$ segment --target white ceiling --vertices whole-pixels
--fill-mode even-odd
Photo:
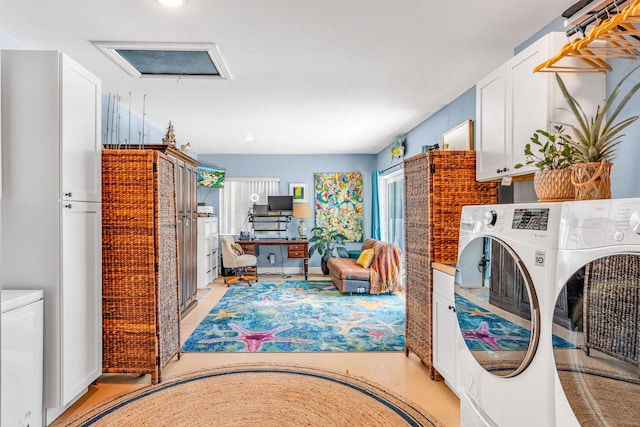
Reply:
[[[190,0],[185,8],[169,9],[152,0],[0,0],[0,28],[31,49],[54,49],[63,51],[101,78],[103,94],[120,94],[125,108],[131,91],[132,112],[142,115],[142,97],[146,94],[146,122],[163,130],[171,119],[179,143],[191,142],[193,150],[200,154],[261,154],[376,153],[470,88],[513,54],[513,49],[558,16],[576,0],[462,0],[456,1],[406,0]],[[216,42],[233,78],[228,80],[133,78],[95,47],[90,41],[179,42]],[[248,143],[244,137],[250,133],[255,139]]]

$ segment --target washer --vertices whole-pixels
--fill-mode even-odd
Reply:
[[[553,318],[559,229],[563,203],[466,206],[462,208],[458,261],[455,284],[456,313],[459,327],[456,339],[457,361],[457,389],[459,393],[461,410],[461,425],[502,426],[551,426],[555,424],[554,383],[555,364],[553,360],[551,339],[539,339],[551,336],[551,323],[540,320]]]
[[[554,317],[553,329],[558,333],[569,331],[569,339],[579,347],[574,349],[554,349],[554,360],[557,364],[554,382],[556,386],[556,426],[577,426],[582,424],[615,425],[633,425],[637,423],[640,411],[637,403],[640,399],[639,363],[640,353],[639,313],[640,277],[640,198],[573,202],[564,203],[561,220],[556,284],[554,295],[558,306],[566,306],[572,321],[570,325],[562,325]],[[593,381],[599,378],[607,378],[609,382],[606,392]],[[581,408],[579,417],[573,412],[576,407]]]
[[[43,290],[1,290],[2,325],[1,330],[1,368],[2,373],[1,386],[2,399],[1,410],[1,426],[42,426],[43,408]]]

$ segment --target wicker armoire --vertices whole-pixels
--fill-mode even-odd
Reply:
[[[176,206],[174,162],[170,157],[156,150],[142,149],[102,150],[102,166],[103,240],[102,244],[103,274],[103,373],[151,374],[152,385],[162,380],[162,369],[176,354],[180,355],[180,324]]]
[[[433,366],[432,353],[432,262],[447,264],[456,264],[458,247],[460,217],[462,206],[497,203],[497,185],[493,183],[480,183],[475,181],[476,163],[476,153],[472,151],[451,151],[433,150],[404,160],[405,194],[405,244],[406,266],[406,329],[405,352],[407,356],[411,350],[430,370],[431,378],[436,379],[439,375]]]

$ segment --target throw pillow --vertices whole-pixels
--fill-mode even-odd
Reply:
[[[373,249],[367,249],[363,251],[362,252],[355,263],[365,268],[369,268],[373,260]]]
[[[242,247],[239,243],[235,243],[231,245],[231,248],[234,253],[235,254],[239,256],[244,254],[244,251]]]

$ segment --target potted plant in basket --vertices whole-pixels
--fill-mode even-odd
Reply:
[[[336,251],[339,257],[346,258],[348,257],[348,253],[343,243],[348,239],[345,235],[340,233],[336,230],[328,230],[322,227],[315,227],[311,230],[315,235],[309,239],[309,254],[310,258],[316,251],[321,257],[321,266],[323,274],[327,275],[329,272],[327,263],[329,259],[334,256],[334,251]]]
[[[575,199],[605,199],[611,197],[610,184],[610,170],[614,156],[614,149],[625,135],[620,132],[640,117],[634,116],[615,122],[616,119],[623,108],[640,87],[640,83],[636,83],[626,94],[614,109],[613,104],[621,92],[621,87],[625,80],[640,67],[636,67],[623,77],[613,89],[609,97],[602,106],[598,105],[595,114],[589,118],[574,97],[570,95],[561,77],[556,73],[556,80],[570,110],[576,118],[577,125],[568,125],[573,129],[574,133],[571,144],[576,150],[572,175],[572,179],[575,189]],[[609,117],[605,116],[609,113]]]
[[[571,138],[565,133],[562,125],[554,125],[553,133],[538,129],[530,139],[531,143],[526,144],[524,151],[527,165],[533,165],[538,169],[534,176],[534,188],[539,201],[551,201],[570,200],[574,198],[574,188],[571,182],[571,171],[575,150],[571,143]],[[515,165],[516,169],[522,168],[524,164],[520,163]]]

